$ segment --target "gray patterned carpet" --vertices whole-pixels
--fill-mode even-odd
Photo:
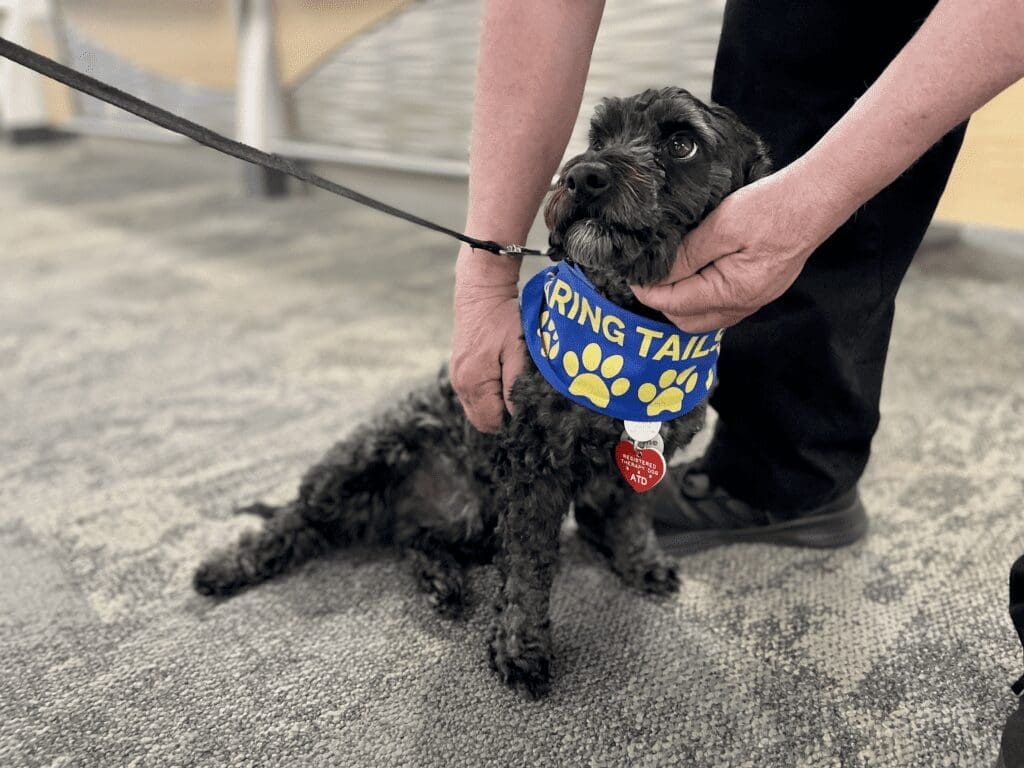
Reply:
[[[476,603],[466,623],[446,624],[422,605],[402,565],[389,555],[363,550],[338,555],[220,606],[190,592],[189,574],[200,555],[251,523],[228,515],[235,503],[289,495],[299,474],[331,441],[446,357],[453,250],[445,241],[318,194],[272,203],[240,198],[237,166],[202,149],[89,141],[0,153],[0,766],[242,765],[385,766],[988,766],[1012,700],[1006,686],[1019,671],[1020,651],[1005,612],[1007,571],[1023,549],[1024,265],[1022,238],[973,231],[963,243],[923,251],[901,296],[877,450],[862,488],[875,525],[867,542],[833,554],[742,545],[682,560],[679,599],[657,604],[628,593],[566,530],[565,561],[553,595],[558,682],[550,699],[528,704],[497,685],[486,667],[482,642],[496,573],[482,568],[471,579]]]

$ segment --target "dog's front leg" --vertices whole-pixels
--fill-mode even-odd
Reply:
[[[520,446],[512,445],[502,456],[508,471],[502,476],[498,498],[502,504],[498,526],[501,543],[500,563],[503,577],[503,586],[496,607],[489,648],[491,665],[507,685],[523,691],[533,699],[545,694],[549,690],[551,670],[551,637],[549,613],[550,592],[558,556],[560,526],[571,498],[571,477],[550,464],[550,455],[535,444],[524,443]]]
[[[672,562],[659,547],[649,512],[651,498],[636,494],[617,476],[606,475],[594,478],[575,499],[575,515],[580,536],[601,553],[625,584],[649,594],[662,595],[676,593],[679,588],[679,581]]]

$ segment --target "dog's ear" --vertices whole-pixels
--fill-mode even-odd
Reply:
[[[717,104],[711,104],[709,107],[724,129],[730,134],[730,141],[738,151],[738,168],[739,186],[745,185],[769,175],[773,169],[767,146],[757,134],[745,125],[731,109]]]
[[[772,164],[767,147],[761,138],[748,129],[744,128],[750,139],[749,145],[749,151],[743,163],[743,183],[747,184],[769,175],[772,171]]]

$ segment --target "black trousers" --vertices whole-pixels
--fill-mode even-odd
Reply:
[[[720,418],[705,460],[710,477],[737,497],[784,514],[815,507],[852,489],[864,470],[879,420],[879,400],[897,289],[930,222],[961,143],[966,124],[948,134],[901,177],[868,203],[812,255],[795,283],[784,295],[725,333],[719,365],[720,383],[710,401]],[[919,27],[936,0],[904,0],[896,2],[837,0],[728,0],[715,69],[712,99],[735,110],[769,145],[776,169],[783,167],[808,150],[860,97]]]

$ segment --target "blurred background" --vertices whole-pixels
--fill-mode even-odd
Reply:
[[[382,0],[319,2],[305,0],[205,0],[201,2],[169,2],[159,0],[0,0],[5,35],[45,52],[58,53],[64,62],[217,130],[291,157],[349,165],[372,173],[362,184],[383,189],[456,226],[463,217],[457,200],[412,190],[394,175],[415,174],[464,183],[480,8],[479,0]],[[707,98],[724,0],[609,0],[597,44],[583,106],[569,153],[580,150],[593,104],[604,95],[631,93],[654,84],[680,84]],[[977,113],[936,220],[1024,228],[1024,83],[1019,83]],[[5,64],[0,69],[0,120],[10,132],[47,126],[76,133],[156,140],[168,138],[132,116]],[[509,39],[509,46],[530,46],[530,40]]]
[[[420,600],[406,565],[388,553],[347,550],[222,604],[195,596],[190,577],[199,560],[255,524],[231,509],[258,500],[287,501],[303,471],[332,443],[438,370],[450,351],[454,242],[319,191],[304,190],[171,135],[0,60],[0,766],[230,765],[461,768],[485,766],[798,766],[805,768],[992,765],[1019,672],[1021,647],[1006,615],[1006,575],[1024,543],[1024,82],[1008,90],[975,116],[937,218],[900,291],[873,455],[860,488],[873,528],[865,541],[835,552],[734,545],[680,559],[681,593],[660,604],[628,592],[567,525],[552,602],[557,681],[550,699],[526,703],[498,685],[483,651],[498,577],[493,566],[471,571],[466,621],[442,621]],[[0,0],[0,34],[242,141],[313,164],[322,175],[456,228],[464,222],[468,139],[481,0]],[[707,97],[724,0],[608,0],[571,153],[581,148],[591,108],[600,97],[674,83]],[[529,244],[543,247],[546,233],[536,226]],[[547,261],[526,260],[524,278]]]

